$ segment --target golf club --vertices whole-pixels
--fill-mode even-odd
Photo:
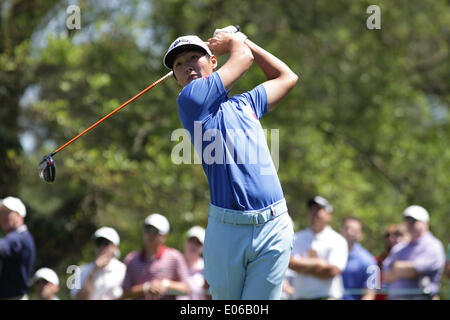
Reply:
[[[38,167],[39,175],[43,180],[50,183],[54,181],[56,173],[55,163],[53,159],[54,155],[69,145],[80,137],[94,128],[102,122],[117,112],[149,90],[169,77],[174,73],[171,70],[170,72],[149,86],[117,108],[110,113],[70,140],[53,152],[48,155],[44,156],[41,160]]]

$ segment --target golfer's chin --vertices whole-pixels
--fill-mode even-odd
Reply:
[[[194,80],[196,80],[202,77],[202,76],[198,74],[195,74],[188,77],[188,79],[189,83],[193,81]]]

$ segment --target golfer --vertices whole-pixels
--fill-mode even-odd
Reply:
[[[175,78],[182,88],[177,100],[179,117],[183,126],[190,134],[192,142],[200,158],[209,183],[210,202],[204,248],[205,274],[213,299],[280,299],[282,280],[288,265],[293,241],[293,229],[280,183],[267,145],[259,119],[278,104],[296,84],[298,77],[280,60],[251,41],[234,27],[230,26],[216,31],[206,43],[196,36],[184,36],[177,39],[170,46],[164,58],[165,66],[173,70]],[[250,67],[254,60],[268,79],[250,91],[228,98],[229,90]],[[218,61],[215,55],[222,55],[227,53],[231,54],[225,64],[217,70]]]

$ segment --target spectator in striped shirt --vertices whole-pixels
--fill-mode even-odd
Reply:
[[[187,265],[181,252],[173,248],[166,247],[164,244],[170,228],[169,222],[165,216],[155,213],[150,215],[145,219],[144,228],[144,246],[142,250],[129,253],[126,257],[124,261],[127,267],[125,278],[122,285],[124,293],[122,299],[174,300],[178,295],[189,295],[190,291],[188,283],[189,274]]]

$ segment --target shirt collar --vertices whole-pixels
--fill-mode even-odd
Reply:
[[[15,231],[19,233],[22,233],[28,230],[27,226],[24,224],[21,225],[12,231]]]
[[[164,252],[167,248],[166,246],[162,245],[160,245],[157,250],[156,254],[149,258],[155,258],[159,260],[162,256]],[[148,259],[145,249],[142,249],[139,255],[140,259],[144,261]]]
[[[316,237],[320,237],[327,234],[331,228],[330,226],[326,226],[323,230],[318,233],[316,233],[311,229],[313,228],[309,228],[312,234]]]
[[[428,231],[425,233],[416,240],[414,242],[410,242],[414,244],[419,244],[426,240],[430,235],[430,231]]]

